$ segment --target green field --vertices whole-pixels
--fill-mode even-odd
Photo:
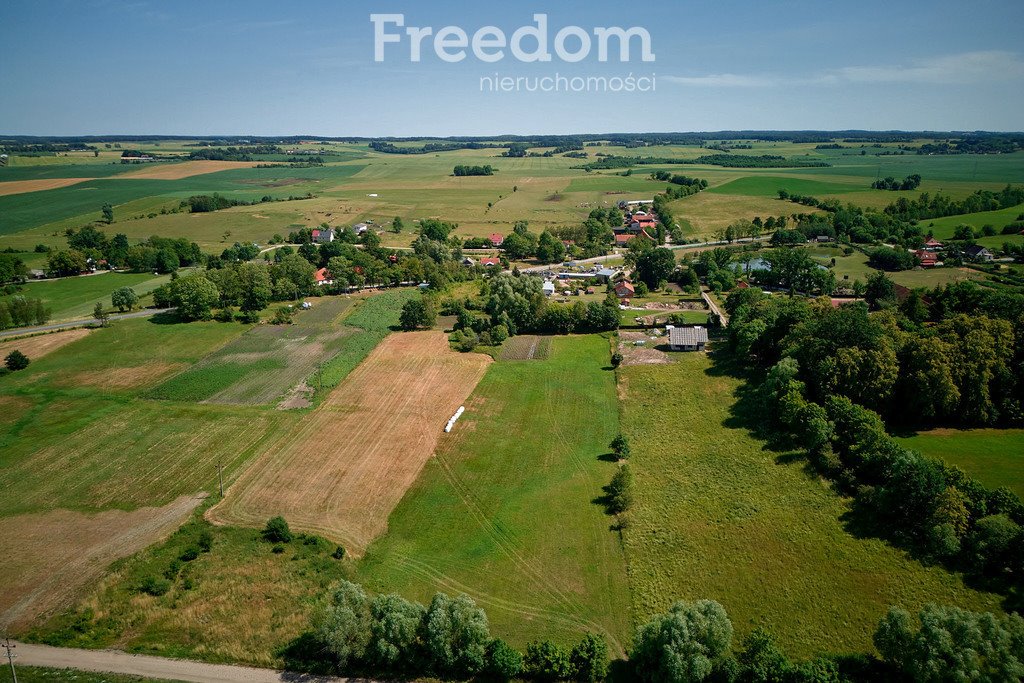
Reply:
[[[971,476],[990,488],[1007,487],[1024,500],[1024,429],[973,429],[969,430],[937,429],[918,433],[900,439],[902,444],[927,456],[936,458],[960,467]]]
[[[622,428],[631,440],[637,499],[625,536],[634,619],[638,624],[678,600],[714,599],[725,605],[740,638],[759,625],[772,630],[789,656],[808,656],[820,652],[871,652],[871,633],[890,605],[899,605],[913,612],[927,601],[985,610],[999,609],[1000,597],[967,588],[959,577],[939,567],[927,567],[881,540],[857,538],[843,525],[849,504],[803,466],[769,450],[740,425],[742,414],[733,412],[742,391],[741,381],[726,375],[703,354],[674,354],[675,364],[619,368]]]
[[[18,683],[44,683],[53,682],[66,683],[70,682],[79,683],[170,683],[161,679],[154,679],[128,675],[89,672],[75,669],[63,669],[17,665]],[[9,675],[9,671],[5,671],[5,675]]]
[[[110,296],[114,290],[126,286],[131,287],[140,297],[144,297],[162,284],[170,281],[170,275],[155,276],[151,273],[125,273],[101,271],[93,275],[65,278],[36,282],[28,282],[23,285],[19,295],[32,298],[41,298],[52,314],[52,319],[57,321],[91,317],[96,302],[101,302],[105,310],[112,311]],[[142,298],[139,306],[146,306],[149,302],[148,298]],[[0,296],[0,300],[9,298]]]
[[[624,559],[618,535],[609,529],[613,520],[594,502],[614,472],[614,465],[600,459],[616,430],[617,412],[613,375],[605,367],[609,353],[607,340],[598,336],[555,337],[547,360],[498,361],[491,367],[467,403],[467,411],[390,518],[388,534],[372,544],[358,568],[357,577],[374,591],[395,591],[424,602],[437,590],[467,593],[487,609],[493,632],[521,647],[529,640],[548,637],[565,644],[575,642],[585,630],[606,634],[614,654],[622,654],[632,631]]]

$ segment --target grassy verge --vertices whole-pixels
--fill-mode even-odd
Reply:
[[[901,438],[902,444],[927,456],[936,458],[960,467],[971,476],[990,488],[1007,487],[1024,499],[1024,429],[974,429],[970,430],[936,429]]]
[[[278,652],[307,628],[313,601],[333,583],[349,575],[349,562],[332,558],[335,546],[318,537],[300,536],[288,544],[275,545],[262,540],[258,530],[211,526],[198,516],[165,541],[114,565],[94,593],[75,609],[57,617],[28,634],[29,639],[53,645],[94,648],[115,647],[132,652],[221,663],[243,663],[262,666],[283,666]],[[203,552],[200,538],[207,533],[212,540],[209,551]],[[156,596],[141,589],[147,584],[166,591]]]
[[[575,642],[585,630],[605,634],[617,654],[628,641],[631,625],[624,561],[618,534],[609,529],[613,521],[595,501],[613,474],[614,464],[601,459],[618,426],[614,380],[608,369],[608,341],[601,336],[552,337],[551,356],[545,360],[495,362],[467,403],[467,410],[451,434],[444,437],[436,454],[389,519],[389,533],[370,546],[358,569],[358,578],[374,591],[392,591],[426,602],[435,591],[466,592],[487,609],[493,632],[522,648],[529,640],[549,637],[563,643]]]
[[[17,665],[16,669],[19,683],[73,682],[78,683],[171,683],[162,679],[153,679],[130,675],[92,672],[73,669],[65,669]],[[5,681],[9,680],[9,673],[5,664],[3,669],[8,678],[2,679]]]
[[[939,567],[927,567],[878,539],[856,537],[844,522],[849,506],[822,481],[808,473],[797,460],[767,450],[742,427],[734,406],[743,389],[740,380],[727,376],[703,354],[676,354],[676,364],[619,368],[623,430],[631,439],[637,499],[625,536],[635,619],[640,622],[668,607],[673,600],[711,598],[725,605],[741,638],[758,625],[775,631],[783,648],[794,657],[823,652],[871,651],[871,635],[890,604],[914,611],[928,601],[981,610],[999,610],[999,596],[972,590],[957,576]]]

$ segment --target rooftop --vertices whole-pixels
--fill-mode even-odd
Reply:
[[[669,330],[669,342],[671,346],[696,346],[699,344],[706,344],[708,340],[707,328],[697,326],[695,327],[675,327]]]

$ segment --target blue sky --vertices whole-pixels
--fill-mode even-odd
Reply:
[[[401,136],[762,129],[1023,130],[1024,126],[1024,3],[1019,0],[880,2],[689,0],[482,2],[378,2],[317,0],[224,2],[216,0],[4,0],[0,5],[3,47],[0,59],[0,133],[54,135],[123,133]],[[558,29],[575,24],[592,36],[594,27],[641,27],[649,31],[655,62],[641,62],[637,41],[630,62],[597,61],[596,38],[589,57],[579,62],[521,63],[507,53],[501,62],[485,63],[472,55],[455,64],[436,57],[431,36],[424,40],[422,62],[410,62],[409,39],[385,46],[384,61],[375,63],[373,13],[404,13],[406,27],[462,27],[470,37],[482,26],[495,25],[509,36],[539,13],[548,15],[550,51]],[[654,92],[481,92],[481,77],[540,78],[557,74],[567,77],[654,77]]]

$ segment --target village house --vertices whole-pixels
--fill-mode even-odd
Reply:
[[[914,252],[915,256],[919,259],[921,267],[934,267],[939,264],[938,255],[933,251],[928,251],[924,249],[919,249]]]
[[[994,256],[991,251],[986,248],[979,245],[968,245],[964,250],[964,255],[969,259],[974,261],[989,262],[993,260]]]
[[[555,292],[555,286],[553,282],[549,281],[545,281],[542,286],[542,290],[545,296],[552,296]]]
[[[363,223],[358,223],[351,227],[357,235],[361,235],[367,232],[370,228],[369,224]]]
[[[620,299],[629,298],[635,294],[635,288],[630,282],[622,281],[615,285],[614,292]]]
[[[312,238],[314,242],[320,244],[332,242],[335,238],[335,231],[331,228],[320,229],[322,228],[317,228],[312,230]]]
[[[927,241],[925,241],[924,245],[924,249],[930,251],[934,251],[943,248],[943,243],[937,240],[933,237],[929,237]]]
[[[326,268],[319,268],[314,275],[314,279],[317,286],[333,285],[334,281],[333,277]]]
[[[701,326],[695,326],[691,327],[673,327],[669,329],[669,345],[672,351],[704,351],[708,340],[707,329]]]
[[[502,235],[498,233],[493,233],[489,235],[488,239],[494,247],[500,247],[503,243],[504,239]]]
[[[487,267],[501,267],[500,257],[480,257],[480,265]]]

